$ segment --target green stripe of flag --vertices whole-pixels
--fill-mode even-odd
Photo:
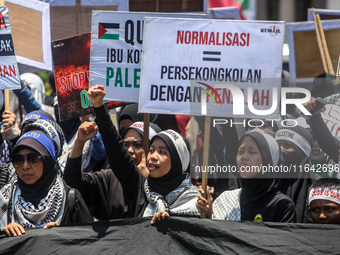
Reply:
[[[106,34],[102,35],[99,39],[106,39],[119,40],[119,34]]]
[[[250,8],[250,1],[248,0],[243,0],[242,3],[242,8],[240,9],[245,10],[251,9]]]

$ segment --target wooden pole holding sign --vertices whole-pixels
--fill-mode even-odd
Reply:
[[[216,19],[215,13],[213,9],[211,9],[212,18],[215,19]]]
[[[207,170],[208,168],[209,154],[210,134],[211,117],[210,116],[206,116],[205,118],[204,137],[203,157],[203,169],[205,169],[204,173],[202,170],[202,188],[204,191],[203,197],[206,199],[207,199],[207,194],[206,190],[207,188],[208,174]],[[202,212],[201,214],[201,218],[205,218],[205,212]]]
[[[159,12],[159,0],[156,0],[156,12]]]
[[[76,2],[77,18],[77,30],[78,34],[81,34],[82,32],[82,23],[81,8],[81,0],[77,0]]]
[[[315,25],[316,36],[321,57],[324,71],[327,72],[328,72],[328,70],[325,57],[322,45],[320,34],[319,27],[317,21],[316,15],[313,10],[313,13]]]
[[[326,39],[325,37],[323,28],[321,22],[319,14],[316,14],[317,19],[319,27],[320,34],[323,47],[325,54],[326,61],[328,70],[328,72],[334,75],[335,74],[331,60],[327,44]]]
[[[326,72],[335,75],[335,74],[331,60],[328,49],[327,44],[325,37],[323,28],[321,22],[319,14],[315,14],[314,10],[313,9],[313,14],[314,18],[315,26],[317,40],[320,52],[324,70]]]
[[[5,105],[5,110],[9,110],[9,90],[5,89],[7,90],[4,90]]]
[[[149,150],[149,130],[150,118],[150,114],[148,113],[144,113],[144,125],[143,146],[145,152],[145,156],[147,159],[147,154]]]

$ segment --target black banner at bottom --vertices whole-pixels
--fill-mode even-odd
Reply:
[[[150,218],[139,218],[123,220],[116,220],[69,226],[59,226],[48,230],[40,229],[28,229],[22,237],[6,237],[2,231],[0,237],[0,254],[114,254],[201,254],[339,254],[340,250],[340,225],[328,225],[244,222],[239,222],[175,217],[171,218],[157,222],[153,225],[150,224]]]

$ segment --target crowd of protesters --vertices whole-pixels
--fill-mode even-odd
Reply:
[[[151,115],[149,126],[149,151],[143,151],[144,128],[143,115],[139,113],[136,103],[121,109],[117,128],[112,122],[109,114],[103,103],[105,92],[104,86],[97,85],[89,89],[88,94],[95,111],[94,116],[84,116],[64,122],[59,120],[54,88],[51,96],[45,98],[44,84],[36,74],[23,74],[20,89],[15,91],[12,97],[17,97],[20,104],[12,104],[10,109],[4,110],[3,96],[0,96],[2,111],[0,170],[0,227],[9,236],[19,236],[25,233],[26,228],[39,227],[48,228],[64,224],[136,217],[151,217],[151,224],[166,217],[186,216],[241,221],[340,224],[339,139],[331,134],[321,115],[325,108],[319,108],[310,118],[301,117],[297,109],[290,108],[289,113],[277,122],[266,120],[250,120],[243,133],[233,127],[212,127],[209,154],[209,165],[233,166],[237,171],[220,176],[209,177],[207,190],[203,190],[199,173],[189,174],[196,165],[202,165],[202,158],[204,139],[204,127],[202,118],[176,115]],[[312,98],[303,106],[311,112],[316,106],[316,98],[321,97],[329,104],[339,105],[340,91],[336,77],[328,74],[323,74],[315,78],[311,90]],[[275,174],[264,171],[264,167],[271,168],[284,166],[297,170],[286,173]],[[281,125],[281,120],[287,118],[296,120],[297,125]],[[320,165],[323,171],[303,171],[307,169],[316,169]],[[53,74],[48,78],[53,85]],[[21,115],[21,104],[26,116]]]

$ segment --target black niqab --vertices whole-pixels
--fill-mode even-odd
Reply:
[[[310,186],[316,181],[312,173],[312,172],[300,171],[300,167],[301,165],[303,170],[305,165],[308,165],[309,169],[311,165],[308,154],[307,156],[297,145],[293,144],[296,152],[292,153],[282,152],[282,158],[283,165],[288,166],[292,165],[292,169],[296,168],[296,173],[289,173],[291,178],[281,178],[280,180],[281,184],[280,188],[281,192],[285,194],[292,199],[295,205],[296,211],[296,217],[297,223],[307,223],[312,222],[310,213],[307,205],[308,193]],[[313,138],[309,132],[309,131],[302,127],[298,126],[294,127],[285,127],[284,129],[291,130],[299,134],[306,139],[312,149],[313,145]]]

